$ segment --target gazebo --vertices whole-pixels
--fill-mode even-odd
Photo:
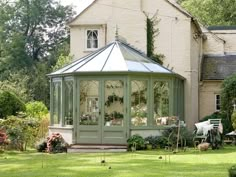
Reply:
[[[120,40],[116,40],[102,48],[80,59],[74,61],[70,64],[55,72],[49,74],[50,80],[50,113],[51,118],[49,130],[50,133],[57,132],[61,133],[66,141],[70,144],[126,144],[127,139],[134,134],[139,134],[143,136],[158,135],[165,128],[174,124],[177,118],[184,120],[184,78],[177,74],[153,61],[144,54],[130,45]]]

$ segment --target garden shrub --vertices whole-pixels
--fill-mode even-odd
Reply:
[[[235,130],[236,128],[236,111],[234,110],[231,116],[232,125]]]
[[[164,147],[168,146],[168,137],[162,136],[161,135],[158,139],[158,143],[161,149],[162,148],[166,148]]]
[[[36,146],[37,151],[40,152],[46,152],[47,150],[47,141],[44,141],[40,143]]]
[[[133,135],[127,140],[127,141],[129,149],[135,144],[136,144],[136,150],[139,150],[144,149],[145,145],[145,141],[143,137],[137,134]]]
[[[229,177],[236,177],[236,165],[232,165],[234,166],[230,167],[229,171],[228,169],[229,175]]]
[[[176,127],[172,127],[170,128],[169,128],[164,131],[163,131],[162,135],[164,139],[165,143],[167,141],[166,145],[173,147],[171,148],[175,148],[176,144],[177,144],[177,140],[178,128]],[[193,133],[190,131],[185,127],[181,127],[180,130],[179,142],[181,147],[189,146],[193,146]]]
[[[26,112],[27,116],[30,116],[28,117],[38,119],[40,120],[48,114],[48,110],[46,106],[45,106],[43,102],[38,101],[34,101],[32,102],[28,102],[26,105]]]
[[[12,116],[8,117],[7,118],[7,119],[0,122],[0,128],[1,128],[5,129],[8,137],[10,141],[9,146],[9,148],[17,150],[26,150],[26,148],[27,146],[34,147],[37,140],[38,140],[37,137],[39,130],[39,128],[40,124],[38,120],[25,118],[23,119],[18,117]]]
[[[17,96],[12,93],[8,91],[3,91],[1,92],[0,93],[0,118],[2,118],[6,119],[8,117],[6,116],[14,115],[16,116],[18,112],[25,111],[25,105]]]
[[[159,143],[160,136],[149,136],[145,138],[145,142],[148,142],[148,144],[152,145],[152,149],[156,149]]]
[[[60,133],[52,133],[52,135],[50,135],[47,139],[47,151],[49,152],[56,153],[67,152],[67,149],[68,145],[65,141]]]

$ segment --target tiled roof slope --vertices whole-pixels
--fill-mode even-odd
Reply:
[[[227,77],[235,73],[236,73],[236,55],[227,55],[223,56],[204,56],[202,64],[202,67],[201,80],[223,80]]]

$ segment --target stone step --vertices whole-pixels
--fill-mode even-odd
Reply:
[[[70,145],[72,146],[67,149],[68,154],[69,153],[73,153],[86,152],[126,152],[127,150],[127,146],[125,145],[84,145],[76,144],[74,145]]]

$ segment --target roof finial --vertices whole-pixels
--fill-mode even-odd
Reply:
[[[117,24],[116,26],[115,38],[116,42],[119,38],[118,29],[119,29]]]

